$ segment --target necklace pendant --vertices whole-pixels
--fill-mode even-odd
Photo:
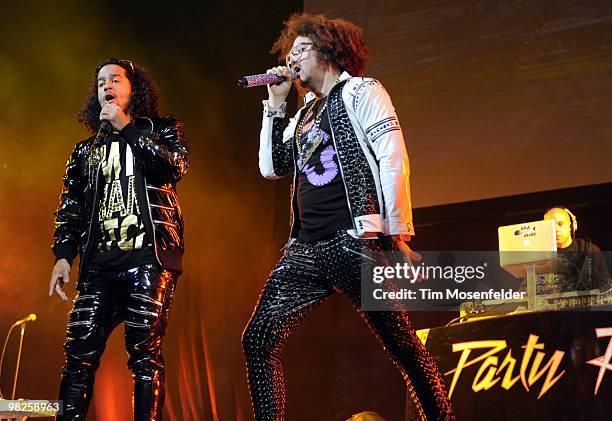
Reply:
[[[314,126],[313,126],[308,135],[308,142],[309,146],[313,144],[315,144],[319,137],[319,132],[318,127]]]

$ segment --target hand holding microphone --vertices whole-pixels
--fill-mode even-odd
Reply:
[[[131,121],[120,106],[113,102],[107,102],[102,108],[100,115],[101,122],[96,137],[95,143],[98,147],[102,144],[106,136],[111,133],[113,129],[120,131]]]
[[[102,132],[106,129],[110,133],[110,128],[114,129],[118,131],[122,130],[130,121],[129,117],[125,113],[119,105],[114,102],[108,102],[103,106],[99,117],[102,122],[100,128],[100,132]],[[104,123],[110,124],[110,127]]]
[[[267,85],[268,95],[269,95],[268,102],[269,106],[276,109],[284,103],[290,91],[293,81],[297,78],[297,74],[291,69],[285,66],[278,66],[267,70],[267,73],[274,74],[285,79],[280,84],[274,85]]]

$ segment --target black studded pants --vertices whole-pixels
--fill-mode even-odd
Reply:
[[[160,269],[158,265],[149,264],[122,271],[89,271],[79,283],[79,293],[74,302],[67,328],[67,335],[64,347],[66,360],[63,368],[58,399],[63,401],[63,415],[57,417],[58,420],[84,420],[93,391],[95,373],[108,338],[115,327],[125,320],[125,344],[129,355],[128,366],[134,378],[134,419],[139,421],[161,420],[164,397],[164,362],[161,351],[170,307],[178,274]]]
[[[286,340],[308,313],[334,292],[338,292],[347,297],[386,350],[392,360],[400,370],[410,389],[412,398],[424,420],[453,420],[454,416],[438,367],[425,347],[417,337],[405,311],[364,311],[360,309],[362,265],[372,263],[363,256],[381,255],[380,241],[355,239],[343,231],[336,234],[333,238],[312,243],[295,241],[286,248],[283,256],[277,264],[264,287],[253,314],[244,331],[242,340],[247,366],[248,380],[255,416],[258,421],[284,421],[285,392],[281,353]]]

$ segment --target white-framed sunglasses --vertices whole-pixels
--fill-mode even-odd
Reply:
[[[304,52],[310,50],[314,44],[311,42],[302,42],[292,47],[292,48],[289,52],[286,57],[286,62],[288,65],[291,61],[296,62],[299,60]]]

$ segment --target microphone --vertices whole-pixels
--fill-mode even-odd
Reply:
[[[35,321],[37,317],[36,314],[32,313],[31,314],[24,318],[20,320],[19,320],[12,325],[14,327],[28,322]]]
[[[100,145],[102,142],[104,137],[110,133],[112,129],[110,122],[106,120],[102,120],[97,133],[96,138],[94,142],[96,145]]]
[[[99,132],[103,133],[105,135],[111,132],[112,127],[110,122],[106,120],[102,120],[99,128]]]
[[[242,77],[238,81],[238,86],[240,87],[247,88],[266,85],[279,84],[287,80],[286,76],[279,76],[275,74],[269,73],[262,74],[252,75]],[[297,74],[294,70],[289,68],[289,72],[291,76],[291,80],[297,79]]]

